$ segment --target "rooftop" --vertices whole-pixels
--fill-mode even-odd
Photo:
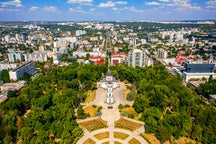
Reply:
[[[112,76],[112,73],[109,69],[106,73],[106,76]]]

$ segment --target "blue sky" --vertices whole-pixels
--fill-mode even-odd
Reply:
[[[186,20],[206,20],[211,19],[216,20],[216,0],[0,0],[0,21],[93,21],[97,20],[101,21],[120,20],[118,21],[151,20],[165,21]]]

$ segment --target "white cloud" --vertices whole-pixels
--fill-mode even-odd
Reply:
[[[189,0],[173,0],[173,6],[179,7],[180,10],[186,9],[190,9],[201,10],[201,7],[196,5],[191,5],[193,4],[189,3]]]
[[[89,3],[93,2],[93,0],[68,0],[67,3]]]
[[[127,7],[124,9],[129,10],[136,13],[142,13],[144,11],[139,9],[138,9],[134,7]]]
[[[201,7],[196,4],[192,4],[191,5],[190,0],[159,0],[159,2],[155,1],[148,2],[144,3],[147,5],[154,6],[162,6],[161,8],[171,7],[175,7],[175,9],[179,10],[192,9],[197,10],[201,10]],[[216,0],[209,0],[212,1],[216,1]]]
[[[160,3],[153,1],[151,2],[146,2],[146,5],[156,6],[161,5]]]
[[[100,3],[98,7],[104,8],[111,7],[115,7],[115,3],[111,2],[113,1],[109,1],[106,3]]]
[[[115,4],[123,5],[127,4],[127,1],[119,1],[115,2]]]
[[[47,7],[43,7],[42,10],[47,11],[55,12],[58,11],[58,8],[54,6],[45,6]]]
[[[170,2],[170,0],[158,0],[161,2]]]
[[[206,2],[207,9],[208,8],[216,8],[216,0],[210,0]]]
[[[11,0],[13,1],[4,2],[0,2],[1,6],[2,7],[13,6],[18,7],[22,7],[23,6],[21,0]]]
[[[122,11],[123,9],[118,8],[114,7],[113,9],[112,7],[112,10],[117,11]]]
[[[69,10],[70,12],[81,13],[86,13],[86,12],[79,8],[75,9],[74,8],[70,8]]]
[[[40,8],[36,6],[32,6],[29,10],[31,11],[35,11],[39,9]]]
[[[0,8],[0,12],[17,12],[21,10],[19,9],[10,9],[4,8]]]
[[[96,9],[95,8],[91,8],[90,11],[95,11]]]

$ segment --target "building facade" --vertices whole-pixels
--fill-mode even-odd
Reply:
[[[24,58],[23,53],[19,52],[11,52],[9,53],[8,54],[8,60],[9,62],[13,62],[20,61],[20,62],[24,61]]]
[[[16,63],[0,63],[0,70],[7,69],[14,69],[18,67],[19,65]]]
[[[9,74],[10,80],[15,80],[15,81],[24,76],[25,73],[29,73],[27,74],[32,75],[35,73],[36,73],[35,67],[35,63],[32,61],[25,63],[22,65],[10,71],[9,70]]]
[[[168,52],[166,50],[162,49],[158,49],[157,54],[158,54],[158,58],[164,59],[168,57]]]
[[[26,62],[32,61],[39,62],[46,62],[48,60],[47,55],[47,53],[45,52],[35,51],[32,53],[27,53],[23,54],[24,56],[25,63]]]
[[[113,92],[114,89],[119,87],[119,83],[118,82],[115,78],[114,79],[112,74],[109,70],[106,74],[106,77],[100,81],[100,87],[106,89],[107,91],[106,100],[104,101],[108,104],[112,104],[114,103],[114,99]]]
[[[145,63],[147,56],[146,57],[146,52],[140,49],[134,49],[130,51],[129,50],[128,57],[128,65],[134,67],[139,66],[137,67],[141,67],[146,66],[146,63]]]
[[[184,81],[187,82],[192,79],[203,79],[203,78],[207,79],[211,76],[214,78],[212,79],[216,79],[216,73],[214,73],[214,70],[215,64],[194,64],[186,63],[185,65],[185,69],[183,73],[182,74]]]

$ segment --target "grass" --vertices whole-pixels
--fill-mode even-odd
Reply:
[[[119,120],[115,122],[115,127],[117,127],[130,130],[133,131],[141,127],[142,125],[143,124],[132,122],[134,121],[130,121],[126,119],[122,118],[119,119]]]
[[[86,92],[87,97],[86,98],[84,103],[88,103],[94,100],[96,95],[96,90],[92,91],[90,90]]]
[[[114,144],[122,144],[119,142],[115,141]]]
[[[105,142],[102,144],[109,144],[109,142]]]
[[[93,136],[100,140],[107,138],[109,138],[109,132],[104,132],[100,133]]]
[[[83,144],[95,144],[95,143],[92,139],[88,138]]]
[[[131,90],[129,89],[125,89],[124,92],[124,98],[126,99],[129,92],[131,92]]]
[[[129,144],[141,144],[137,139],[133,138],[129,141]]]
[[[123,140],[127,138],[128,136],[129,135],[124,133],[118,132],[114,132],[114,138],[122,139]]]
[[[175,140],[175,143],[178,144],[187,144],[185,143],[197,144],[197,142],[196,141],[186,137],[182,137],[177,140]]]
[[[161,142],[156,138],[155,134],[151,134],[143,133],[140,135],[146,140],[148,140],[146,141],[152,144],[161,144]]]
[[[107,123],[100,118],[99,118],[97,119],[96,119],[84,122],[80,122],[79,125],[84,128],[88,130],[89,131],[93,131],[98,129],[107,127]]]
[[[134,109],[132,106],[128,107],[121,109],[122,113],[123,111],[126,112],[126,117],[127,117],[129,116],[127,115],[134,114],[134,118],[132,119],[138,120],[139,120],[139,119],[141,116],[141,114],[136,113],[135,109]]]
[[[197,142],[196,141],[186,137],[182,137],[176,140],[172,135],[171,140],[172,141],[167,141],[163,144],[174,144],[172,143],[179,144],[202,144]]]
[[[90,115],[90,117],[95,117],[96,115],[97,109],[98,111],[98,106],[97,106],[94,108],[93,106],[89,106],[89,107],[84,108],[84,111],[85,113]]]

